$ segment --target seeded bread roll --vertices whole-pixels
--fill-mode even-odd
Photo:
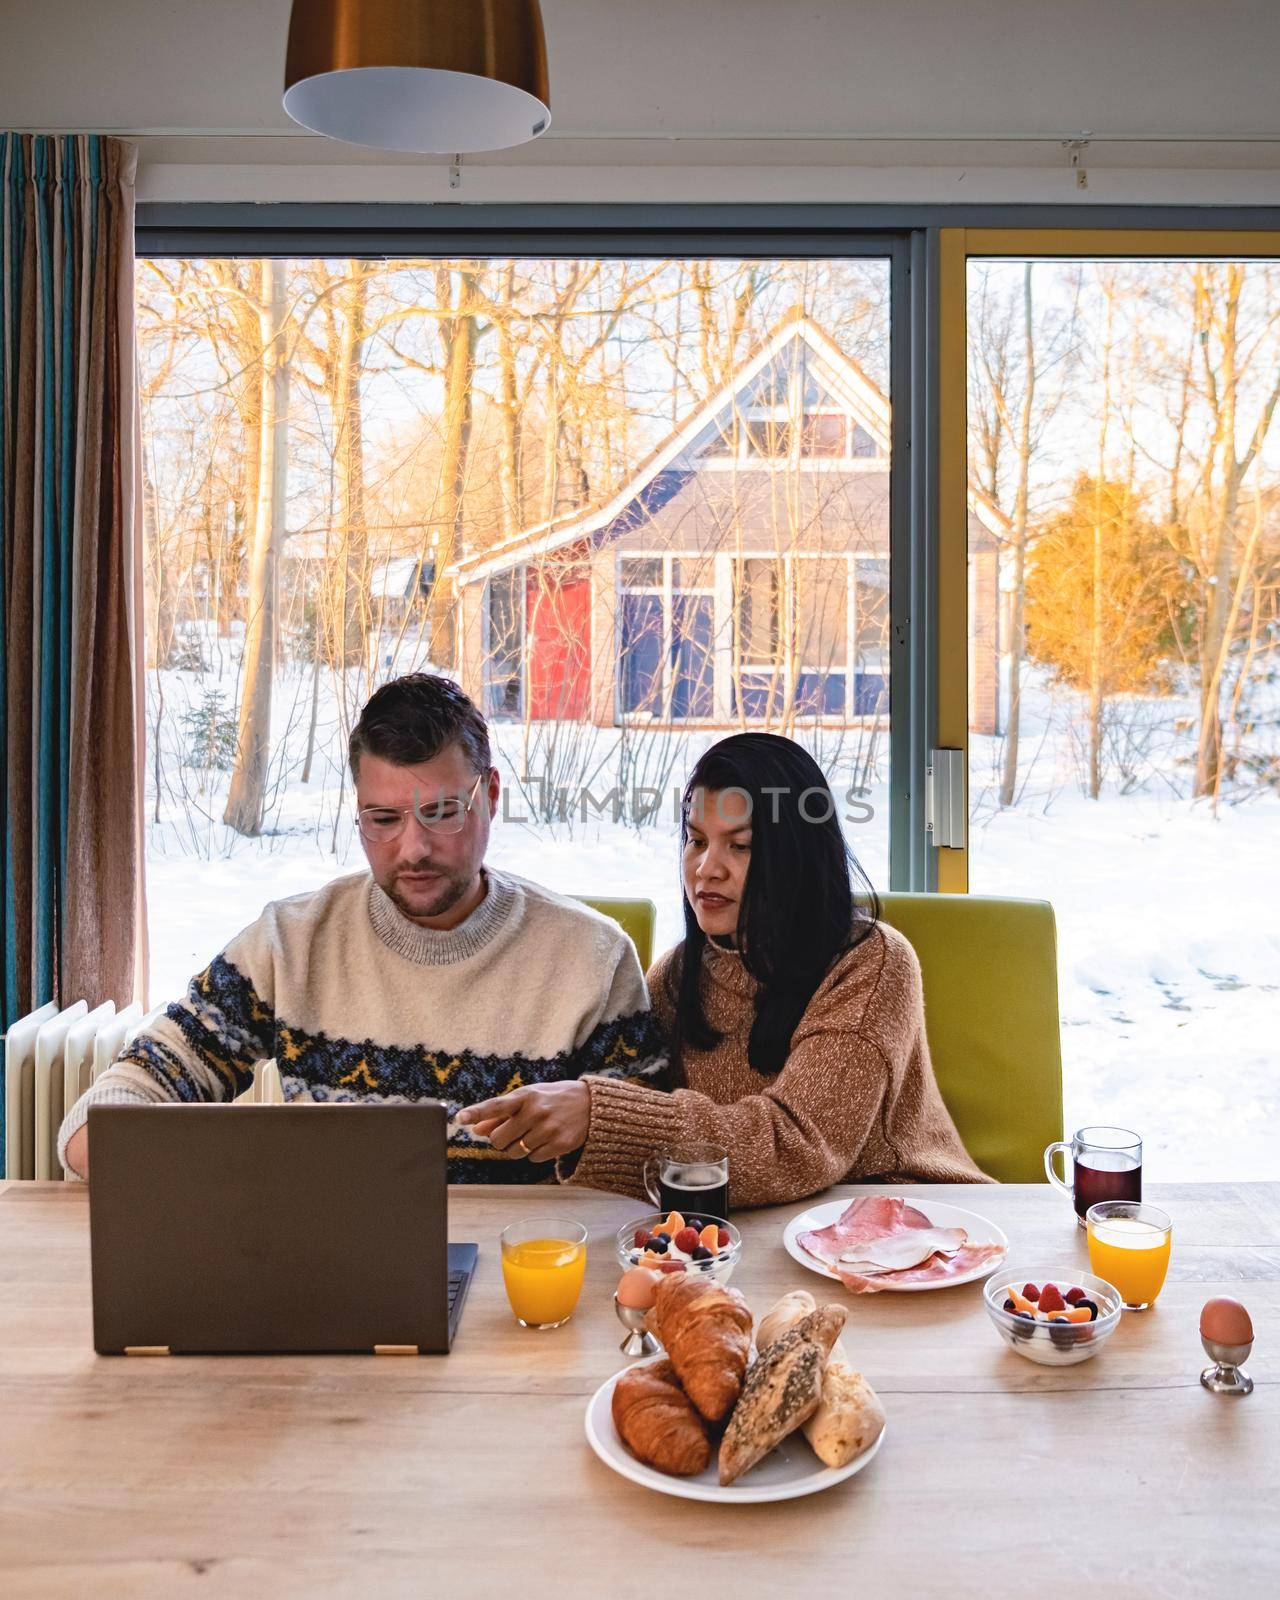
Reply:
[[[798,1427],[816,1410],[821,1398],[823,1375],[828,1356],[847,1316],[841,1306],[830,1305],[811,1312],[778,1340],[761,1351],[748,1371],[741,1397],[732,1412],[719,1451],[719,1481],[722,1486],[730,1485]]]
[[[824,1465],[843,1468],[875,1440],[886,1422],[883,1407],[868,1381],[848,1362],[841,1342],[835,1342],[823,1373],[821,1399],[817,1408],[802,1425],[804,1435]],[[762,1319],[757,1334],[757,1344],[762,1350],[782,1337],[814,1309],[813,1297],[806,1291],[793,1291],[782,1297]]]

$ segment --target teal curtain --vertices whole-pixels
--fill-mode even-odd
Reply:
[[[132,311],[134,150],[103,137],[2,135],[0,139],[0,743],[4,780],[0,795],[0,1026],[50,1000],[127,1001],[133,994],[140,874],[138,790],[141,772],[135,638],[140,570],[137,530],[137,422]]]

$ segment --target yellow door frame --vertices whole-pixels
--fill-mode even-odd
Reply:
[[[1267,230],[1004,229],[946,228],[940,229],[938,487],[939,519],[936,698],[938,747],[963,750],[965,846],[938,849],[937,887],[940,892],[968,892],[968,668],[967,265],[970,258],[1055,259],[1274,259],[1280,257],[1280,233]]]

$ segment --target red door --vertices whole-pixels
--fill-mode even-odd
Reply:
[[[588,705],[590,678],[590,577],[586,572],[572,568],[560,573],[543,571],[528,575],[526,632],[529,661],[530,716],[534,720],[572,720],[582,718]]]

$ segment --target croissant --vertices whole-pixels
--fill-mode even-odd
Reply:
[[[684,1274],[665,1276],[658,1289],[650,1320],[684,1389],[701,1415],[712,1424],[720,1421],[729,1413],[740,1395],[748,1363],[753,1316],[740,1292]]]
[[[626,1445],[642,1462],[666,1474],[688,1476],[702,1472],[710,1462],[710,1445],[702,1420],[679,1385],[669,1359],[628,1369],[616,1382],[612,1396],[612,1415],[615,1427]]]
[[[817,1410],[822,1394],[824,1367],[845,1320],[845,1310],[836,1304],[814,1310],[756,1357],[722,1440],[719,1453],[719,1482],[726,1487],[747,1471]]]

